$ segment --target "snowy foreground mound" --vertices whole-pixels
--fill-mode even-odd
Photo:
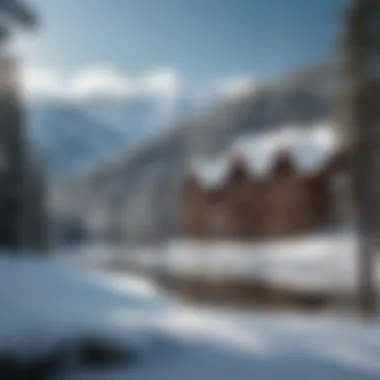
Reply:
[[[305,235],[295,238],[281,239],[259,242],[234,242],[183,240],[171,241],[159,246],[143,247],[131,247],[123,249],[114,249],[102,245],[86,247],[72,254],[66,252],[56,256],[64,261],[83,266],[109,270],[134,268],[151,273],[179,279],[192,277],[227,281],[236,280],[247,282],[259,280],[273,287],[301,290],[308,292],[346,294],[351,295],[355,293],[357,288],[357,239],[350,229]],[[380,254],[375,260],[375,276],[380,290]]]
[[[62,264],[34,258],[0,258],[0,353],[24,358],[43,357],[53,352],[62,352],[59,373],[47,378],[74,380],[78,379],[140,379],[144,380],[201,379],[378,379],[380,375],[380,323],[364,324],[341,317],[286,315],[280,316],[240,313],[229,311],[203,311],[188,308],[166,298],[159,293],[152,284],[126,276],[112,276],[72,269]],[[101,342],[116,346],[138,360],[133,361],[123,360],[116,366],[96,369],[81,360],[79,347],[88,339],[96,339]]]

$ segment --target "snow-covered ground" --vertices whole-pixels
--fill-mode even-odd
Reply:
[[[166,297],[152,283],[126,275],[114,275],[71,267],[66,264],[47,259],[27,257],[12,258],[1,257],[0,265],[0,352],[9,352],[22,357],[43,355],[58,347],[66,346],[71,356],[65,363],[62,373],[55,378],[62,380],[99,379],[187,380],[192,379],[338,379],[378,379],[380,375],[380,321],[364,324],[346,316],[279,315],[251,314],[229,310],[202,310],[188,307]],[[133,352],[141,359],[135,363],[96,371],[79,365],[75,357],[76,345],[90,336],[120,345]]]
[[[181,337],[181,344],[174,350],[156,360],[147,361],[134,368],[117,368],[99,373],[84,371],[60,376],[60,380],[110,379],[119,380],[123,379],[146,380],[240,379],[244,380],[253,379],[310,379],[353,380],[378,379],[380,374],[378,359],[380,353],[379,332],[375,326],[362,326],[355,323],[336,319],[315,319],[311,317],[289,316],[275,318],[266,316],[222,317],[217,313],[193,318],[187,315],[182,319],[176,317],[170,330],[177,338]]]
[[[126,277],[122,283],[115,278],[110,279],[105,275],[98,275],[69,268],[64,265],[43,259],[32,257],[22,257],[18,258],[0,257],[0,350],[19,350],[20,346],[25,353],[48,350],[57,345],[70,342],[80,338],[81,333],[84,337],[97,335],[119,333],[120,328],[125,329],[125,336],[130,344],[129,338],[133,338],[135,334],[135,329],[129,329],[127,325],[112,320],[118,312],[148,312],[152,309],[156,311],[163,309],[161,305],[165,304],[164,298],[159,297],[153,285],[142,280]],[[40,343],[36,347],[36,339]]]
[[[339,231],[308,235],[292,239],[273,240],[260,243],[204,242],[185,240],[172,241],[155,247],[132,247],[121,249],[112,249],[100,246],[87,247],[72,255],[64,254],[59,256],[64,260],[79,264],[99,268],[120,269],[137,268],[152,273],[162,274],[177,277],[192,277],[212,279],[228,279],[249,281],[259,279],[272,285],[293,289],[303,289],[308,291],[345,293],[351,293],[356,289],[357,237],[349,230]],[[375,258],[377,278],[380,286],[380,256]]]

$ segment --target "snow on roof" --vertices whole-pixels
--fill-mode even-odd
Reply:
[[[284,150],[289,151],[293,158],[298,169],[303,172],[312,172],[322,167],[329,158],[333,154],[338,150],[340,143],[336,132],[334,126],[331,122],[320,122],[310,126],[294,125],[283,126],[280,131],[251,135],[241,136],[232,143],[230,147],[217,157],[211,158],[195,158],[190,164],[192,171],[196,173],[203,184],[207,186],[212,186],[223,182],[227,174],[229,165],[233,157],[238,156],[245,158],[251,171],[260,175],[264,175],[269,172],[277,154]]]

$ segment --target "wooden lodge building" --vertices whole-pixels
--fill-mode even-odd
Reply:
[[[183,237],[196,245],[213,247],[222,241],[233,244],[241,242],[266,243],[278,239],[277,244],[281,244],[282,238],[296,238],[304,236],[313,236],[313,232],[330,231],[332,227],[340,227],[353,220],[353,204],[349,192],[347,170],[349,166],[352,149],[343,149],[341,144],[336,141],[331,145],[331,136],[326,139],[326,131],[311,131],[309,136],[302,131],[291,134],[297,140],[286,143],[274,143],[271,135],[271,154],[265,155],[268,141],[255,137],[256,143],[247,149],[237,144],[223,155],[222,162],[214,172],[205,169],[207,162],[203,160],[190,166],[183,178],[180,200],[180,220]],[[274,287],[268,283],[257,278],[242,278],[233,274],[217,277],[196,271],[189,274],[183,274],[172,279],[173,286],[185,299],[197,302],[217,303],[247,306],[257,306],[276,310],[289,308],[324,309],[341,305],[342,297],[329,292],[299,288]],[[207,256],[207,247],[203,254]]]
[[[336,186],[347,168],[348,153],[336,148],[329,151],[320,163],[307,170],[302,170],[302,155],[297,155],[297,149],[278,146],[270,159],[265,175],[252,169],[253,164],[242,151],[231,154],[228,159],[223,178],[217,183],[211,185],[205,181],[196,169],[190,169],[184,177],[180,204],[181,226],[184,235],[191,238],[216,240],[225,239],[233,240],[250,239],[254,240],[294,235],[315,230],[339,222],[339,214],[337,210],[342,206],[342,199],[347,199],[347,194],[342,194],[342,189]],[[315,150],[303,154],[315,154]]]

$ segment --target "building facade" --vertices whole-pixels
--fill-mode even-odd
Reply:
[[[260,239],[287,236],[308,232],[333,222],[336,195],[334,191],[333,181],[339,174],[344,172],[347,155],[340,151],[333,155],[316,171],[309,173],[304,173],[298,169],[294,159],[289,151],[284,150],[277,154],[270,171],[263,177],[253,172],[243,157],[235,157],[229,163],[228,173],[222,182],[213,187],[205,186],[195,172],[189,171],[184,177],[180,203],[181,224],[183,235],[194,238],[205,239]]]

